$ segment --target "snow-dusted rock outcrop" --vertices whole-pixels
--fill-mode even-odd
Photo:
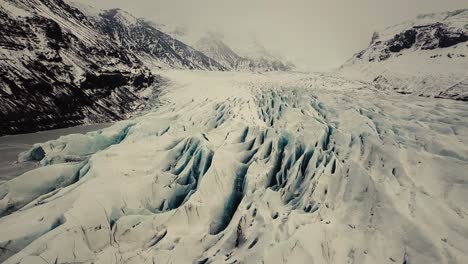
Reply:
[[[345,76],[373,82],[380,90],[395,91],[400,93],[434,97],[448,98],[460,100],[468,100],[468,50],[468,9],[444,13],[421,15],[414,20],[390,27],[379,33],[375,33],[368,48],[358,53],[338,70]]]

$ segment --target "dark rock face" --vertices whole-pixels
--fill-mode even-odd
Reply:
[[[105,88],[114,89],[118,87],[126,85],[129,81],[128,72],[127,74],[120,72],[115,72],[113,73],[102,73],[98,75],[91,73],[86,73],[84,81],[81,83],[81,87],[85,89],[92,89],[98,87]]]
[[[9,134],[31,132],[47,129],[51,129],[82,124],[86,120],[90,122],[103,122],[121,119],[128,112],[133,110],[133,105],[143,99],[138,96],[138,91],[150,87],[155,82],[155,78],[139,59],[96,30],[95,20],[89,19],[77,9],[70,6],[59,0],[15,0],[0,8],[0,72],[0,134]],[[8,8],[8,5],[24,10],[27,15],[18,16]],[[49,17],[43,10],[53,15]]]
[[[390,52],[398,52],[402,50],[402,49],[406,49],[410,48],[414,45],[416,41],[417,31],[413,29],[405,31],[403,33],[399,34],[396,35],[393,39],[388,42]]]
[[[456,45],[456,44],[468,41],[468,34],[467,32],[457,31],[451,31],[445,27],[438,27],[434,35],[437,38],[438,42],[438,47],[443,48],[450,47]],[[435,49],[437,47],[431,46]]]
[[[366,52],[372,52],[368,57],[368,61],[383,61],[395,55],[397,55],[404,50],[410,49],[419,50],[432,50],[440,48],[447,48],[468,41],[468,31],[461,28],[454,28],[440,22],[425,25],[415,26],[396,35],[391,39],[384,41],[378,41],[378,35],[373,36],[371,44],[369,48],[355,55],[356,58],[361,59]]]

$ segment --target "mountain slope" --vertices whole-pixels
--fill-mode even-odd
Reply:
[[[424,96],[448,98],[460,100],[468,100],[468,40],[468,9],[436,14],[421,15],[414,20],[390,27],[379,33],[375,33],[368,48],[357,54],[341,67],[339,72],[345,76],[373,82],[377,88],[384,90]]]
[[[287,62],[280,58],[274,56],[258,43],[254,42],[250,45],[241,49],[234,47],[218,34],[211,32],[207,32],[201,33],[197,32],[193,32],[186,27],[162,24],[153,24],[154,27],[191,45],[213,59],[221,64],[230,71],[248,71],[257,72],[280,71],[289,71],[295,68],[294,64]]]
[[[4,121],[0,126],[0,134],[21,133],[88,123],[119,120],[145,102],[147,89],[153,89],[155,78],[147,67],[213,70],[225,70],[223,66],[202,53],[159,31],[147,23],[121,10],[112,10],[102,11],[99,15],[87,13],[60,0],[1,0],[0,13],[0,98],[0,118]]]
[[[252,64],[257,68],[264,71],[289,71],[295,68],[294,64],[277,55],[270,50],[266,49],[264,45],[254,38],[249,41],[246,41],[246,43],[235,48],[236,53],[245,58],[251,61],[251,65]]]
[[[95,30],[95,24],[79,11],[60,0],[25,1],[21,0],[1,0],[0,13],[0,86],[0,134],[26,132],[75,125],[85,122],[98,122],[121,119],[125,113],[131,111],[134,105],[140,101],[138,92],[151,86],[155,78],[138,58],[129,54]]]
[[[221,64],[228,69],[233,70],[235,69],[239,62],[245,60],[232,50],[232,49],[219,39],[215,37],[210,35],[206,35],[196,42],[194,46],[201,51],[217,61]]]
[[[149,65],[158,65],[164,67],[187,69],[218,70],[224,70],[224,67],[201,52],[177,40],[153,27],[150,23],[134,17],[125,11],[118,9],[110,9],[99,14],[99,21],[101,28],[105,34],[109,35],[116,43],[128,50],[133,52],[136,56]]]

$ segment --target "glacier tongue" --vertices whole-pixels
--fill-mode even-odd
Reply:
[[[468,165],[468,106],[462,102],[397,95],[382,95],[362,83],[320,74],[284,73],[257,74],[243,73],[166,71],[160,73],[173,81],[161,99],[162,105],[140,116],[85,135],[71,135],[37,145],[21,156],[23,160],[41,159],[42,167],[0,184],[0,206],[7,209],[0,221],[0,260],[9,263],[342,263],[467,263],[468,226],[467,217],[468,182],[466,172]]]

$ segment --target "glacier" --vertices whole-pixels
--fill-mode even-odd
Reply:
[[[383,93],[368,83],[330,75],[293,72],[258,73],[163,70],[156,73],[170,80],[161,93],[158,104],[139,115],[100,130],[83,134],[73,134],[36,144],[19,156],[19,161],[38,162],[39,167],[0,184],[0,262],[9,263],[468,263],[468,205],[468,104],[460,101]]]

